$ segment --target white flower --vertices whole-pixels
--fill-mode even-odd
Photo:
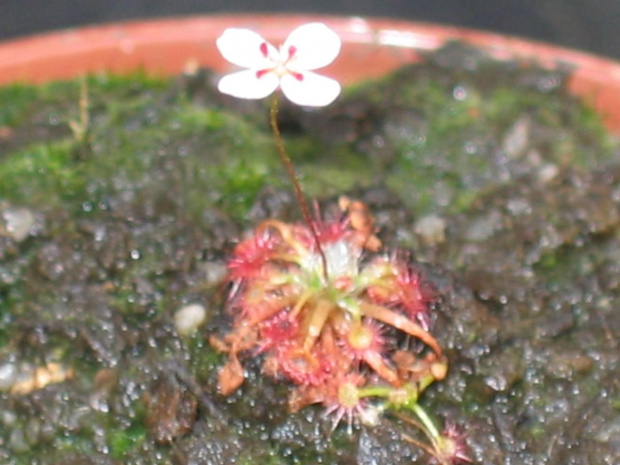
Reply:
[[[311,71],[327,66],[338,56],[341,46],[341,41],[338,35],[323,23],[310,23],[301,26],[292,31],[279,49],[275,47],[258,34],[249,29],[227,28],[215,43],[225,59],[234,64],[248,69],[226,75],[219,81],[218,88],[222,93],[245,99],[258,99],[266,97],[280,87],[285,96],[295,104],[308,106],[325,106],[336,100],[341,88],[337,81],[317,74]]]

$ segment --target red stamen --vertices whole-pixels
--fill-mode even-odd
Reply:
[[[271,70],[268,69],[264,69],[256,71],[256,77],[259,79],[265,75]]]
[[[291,45],[288,50],[288,56],[287,61],[291,59],[295,54],[297,52],[297,48],[296,47]]]
[[[295,72],[289,71],[290,74],[296,79],[301,82],[302,80],[303,82],[304,77],[302,73]]]
[[[266,58],[268,57],[268,45],[266,42],[262,42],[259,48],[262,55]]]

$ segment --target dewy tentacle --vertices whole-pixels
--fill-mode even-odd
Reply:
[[[262,222],[256,229],[257,234],[263,233],[265,229],[271,228],[277,231],[284,242],[292,248],[293,248],[298,255],[302,256],[309,253],[305,246],[298,240],[294,238],[292,228],[288,225],[280,221],[272,219],[269,219]]]
[[[405,316],[394,311],[378,305],[371,304],[367,302],[362,302],[361,307],[363,314],[369,317],[387,324],[405,332],[419,339],[426,344],[440,357],[442,354],[442,350],[435,338],[426,331],[420,326]]]

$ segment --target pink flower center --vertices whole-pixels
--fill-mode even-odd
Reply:
[[[288,50],[288,57],[286,61],[287,62],[291,60],[293,58],[297,51],[297,49],[296,47],[291,45]]]
[[[286,59],[282,60],[282,59],[275,61],[269,57],[269,50],[267,42],[262,42],[259,47],[259,50],[263,57],[274,61],[274,67],[262,69],[256,71],[257,80],[269,73],[274,72],[280,77],[286,74],[289,74],[299,81],[303,81],[304,77],[302,73],[293,71],[287,68],[287,64],[292,60],[297,52],[297,48],[293,45],[289,46],[287,53],[288,55]]]

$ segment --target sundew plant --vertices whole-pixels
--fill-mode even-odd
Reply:
[[[231,288],[228,306],[234,320],[229,334],[210,337],[212,345],[228,356],[219,374],[219,389],[223,396],[231,395],[244,381],[243,357],[263,355],[263,373],[293,386],[288,397],[288,408],[293,413],[312,404],[321,404],[330,416],[333,430],[344,422],[350,431],[353,425],[371,427],[389,412],[420,430],[420,435],[402,437],[426,451],[436,463],[451,464],[468,461],[462,435],[453,424],[440,428],[422,406],[422,395],[426,388],[448,375],[448,361],[430,329],[429,305],[436,297],[405,252],[384,252],[371,213],[363,202],[341,197],[337,217],[326,220],[310,213],[278,128],[278,89],[293,103],[304,106],[324,107],[338,98],[341,88],[337,81],[313,72],[332,63],[340,53],[341,41],[337,34],[322,23],[309,23],[294,29],[279,48],[249,29],[226,29],[217,41],[218,49],[229,62],[246,69],[223,76],[217,85],[220,91],[238,98],[261,99],[273,94],[270,115],[270,122],[278,152],[287,170],[306,224],[287,224],[273,217],[257,225],[252,235],[238,244],[228,261],[228,277]]]

